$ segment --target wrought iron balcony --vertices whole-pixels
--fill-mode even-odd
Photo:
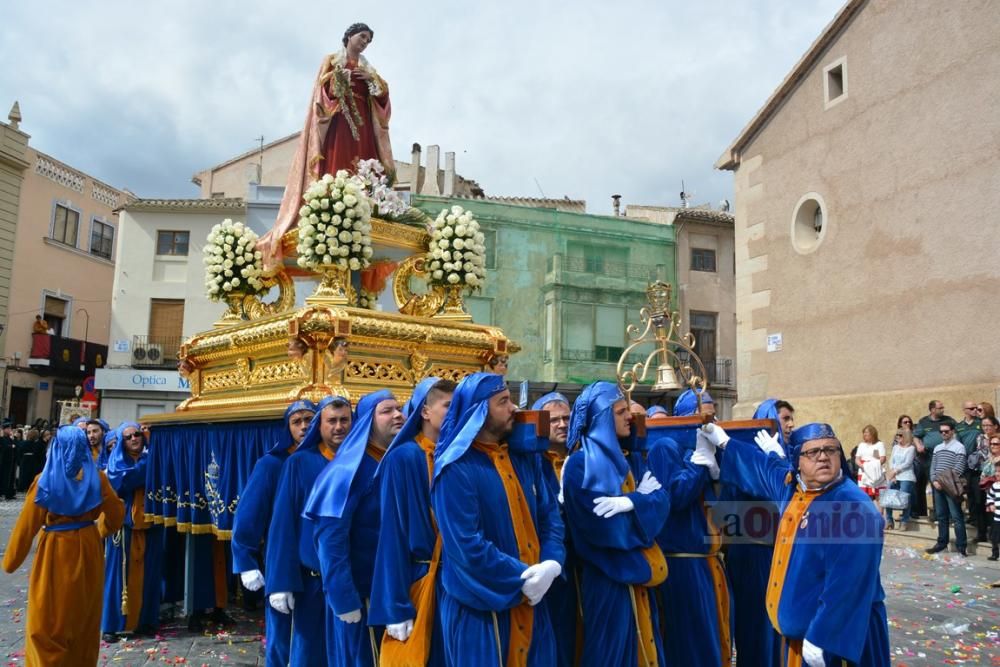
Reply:
[[[183,339],[181,336],[160,336],[134,335],[132,340],[131,357],[132,366],[138,368],[176,368],[178,359],[179,348]]]
[[[663,265],[653,265],[629,263],[612,261],[597,257],[574,257],[557,253],[547,259],[547,273],[565,272],[596,275],[634,280],[647,282],[661,278],[664,270]]]
[[[27,365],[33,368],[48,368],[53,374],[71,376],[93,373],[94,369],[104,367],[107,357],[108,347],[97,343],[53,335],[32,333],[32,346]]]

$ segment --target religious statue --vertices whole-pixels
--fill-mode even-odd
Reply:
[[[394,165],[388,131],[391,109],[387,84],[362,54],[375,34],[365,23],[356,23],[347,28],[342,40],[343,49],[324,58],[315,82],[297,150],[293,159],[275,226],[260,240],[259,247],[264,253],[264,269],[271,272],[281,264],[281,236],[297,225],[303,193],[311,183],[328,173],[333,174],[342,169],[354,172],[358,160],[377,158],[391,179],[394,175]]]

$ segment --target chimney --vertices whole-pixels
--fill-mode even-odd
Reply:
[[[440,180],[440,147],[436,145],[432,145],[428,147],[428,152],[425,181],[420,194],[435,195],[441,195]]]
[[[620,210],[620,202],[622,195],[618,194],[612,195],[613,208],[614,216],[618,217],[621,215]]]
[[[443,192],[444,196],[454,196],[455,192],[456,179],[455,156],[455,152],[445,152],[445,159],[444,177]]]
[[[413,142],[411,150],[411,164],[412,176],[410,180],[409,190],[413,194],[419,194],[421,185],[420,173],[421,167],[421,147],[419,143]]]

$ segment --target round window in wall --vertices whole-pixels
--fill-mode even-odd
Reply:
[[[818,193],[812,192],[803,196],[796,204],[792,218],[791,237],[794,249],[801,254],[807,254],[816,250],[825,238],[829,227],[828,210],[822,197]]]

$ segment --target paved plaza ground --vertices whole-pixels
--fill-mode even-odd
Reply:
[[[883,585],[886,591],[893,664],[899,667],[952,664],[1000,666],[1000,588],[990,588],[989,583],[1000,582],[1000,566],[985,560],[988,550],[980,547],[978,554],[966,560],[951,554],[927,558],[919,547],[924,545],[892,534],[887,540],[882,569]],[[249,613],[239,609],[229,609],[235,623],[227,627],[217,627],[200,634],[189,633],[182,618],[164,625],[156,638],[145,638],[102,646],[100,664],[126,667],[151,664],[218,665],[264,665],[261,653],[261,612]],[[0,576],[0,666],[11,667],[24,664],[24,628],[29,562],[14,574]],[[0,539],[4,545],[20,508],[20,501],[0,501]]]

